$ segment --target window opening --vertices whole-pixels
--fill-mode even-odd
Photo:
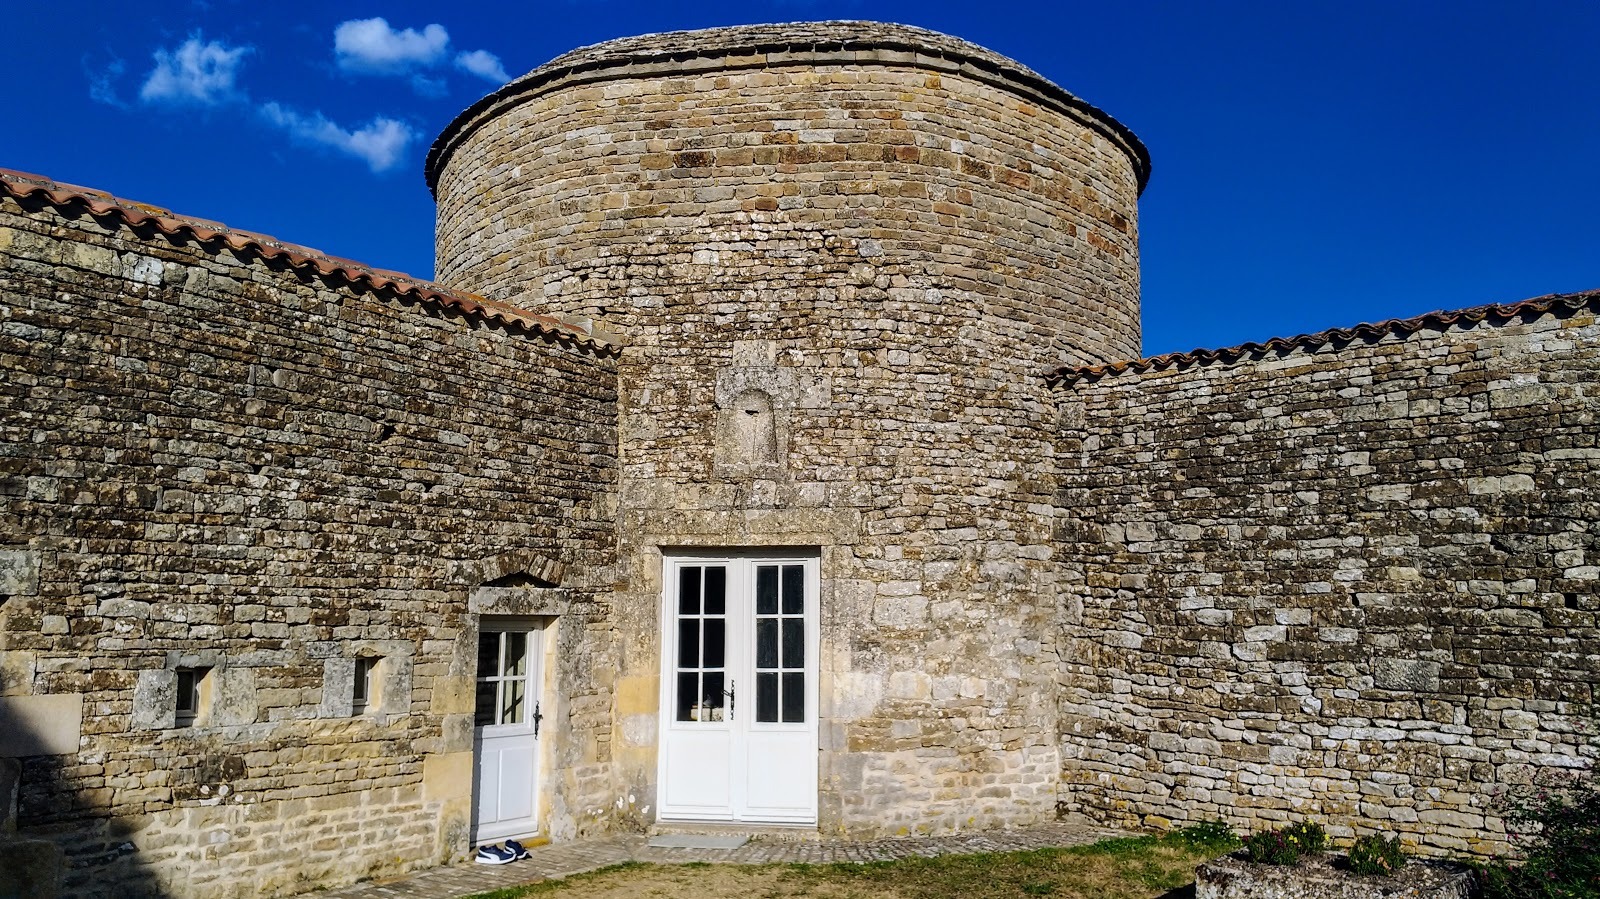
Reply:
[[[720,722],[730,718],[733,685],[727,682],[726,657],[727,609],[726,603],[727,567],[720,565],[686,565],[679,568],[677,623],[676,697],[674,718],[678,721]]]
[[[756,653],[755,666],[756,688],[756,723],[799,723],[805,721],[805,566],[798,564],[756,566]]]
[[[377,689],[378,672],[382,661],[380,657],[360,657],[355,660],[355,665],[352,689],[352,715],[361,715],[378,708]]]
[[[475,714],[475,727],[529,723],[531,719],[530,710],[533,699],[529,695],[531,675],[529,663],[529,633],[525,631],[482,631],[479,635]]]
[[[177,727],[186,727],[194,725],[201,716],[209,695],[209,675],[211,668],[179,668],[176,672],[175,723]]]

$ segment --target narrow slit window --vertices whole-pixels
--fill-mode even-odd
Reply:
[[[209,692],[209,680],[210,668],[179,668],[176,672],[175,725],[179,727],[193,726],[201,719]]]
[[[378,697],[378,677],[381,666],[381,657],[362,657],[356,659],[352,687],[352,715],[359,716],[371,711],[376,711],[379,706]]]

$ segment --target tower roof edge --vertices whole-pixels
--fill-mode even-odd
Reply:
[[[430,190],[436,190],[439,175],[458,145],[478,127],[506,109],[547,92],[569,86],[626,77],[661,76],[801,64],[872,63],[927,68],[996,83],[1017,94],[1083,120],[1120,147],[1132,161],[1141,192],[1148,181],[1151,165],[1147,147],[1127,126],[1019,62],[962,39],[919,27],[867,21],[829,21],[722,27],[625,37],[574,49],[534,69],[484,97],[455,117],[436,138],[427,155],[424,172]]]

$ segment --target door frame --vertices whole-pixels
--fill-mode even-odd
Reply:
[[[501,825],[485,833],[479,823],[483,728],[473,723],[472,789],[470,845],[538,836],[543,832],[546,766],[544,749],[547,728],[533,727],[532,791],[530,817],[512,826]],[[528,700],[534,704],[528,719],[531,725],[535,714],[550,707],[547,694],[551,682],[553,619],[548,616],[504,615],[480,614],[475,631],[474,654],[484,632],[522,632],[528,634],[528,653],[537,657],[530,659]],[[473,671],[474,697],[481,672]],[[544,712],[543,718],[551,718],[550,712]]]
[[[820,792],[821,644],[821,555],[819,549],[788,547],[662,548],[661,553],[661,588],[658,600],[658,674],[660,683],[658,712],[656,821],[663,822],[811,826],[817,824]],[[728,640],[732,643],[736,630],[733,624],[735,569],[748,565],[749,621],[754,622],[754,566],[763,563],[805,565],[805,590],[814,605],[806,617],[804,670],[808,687],[805,705],[809,728],[809,748],[817,789],[811,792],[809,814],[762,816],[741,815],[737,791],[731,797],[728,816],[667,812],[668,741],[674,728],[687,723],[674,720],[674,693],[676,678],[676,597],[678,565],[730,563],[728,587]],[[734,710],[737,751],[745,751],[756,705],[753,629],[738,649],[739,667],[735,668],[735,655],[727,660],[730,681],[739,670],[749,681],[737,690]],[[736,771],[743,771],[748,762],[730,759]]]

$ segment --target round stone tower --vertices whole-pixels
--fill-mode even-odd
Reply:
[[[801,824],[862,836],[1030,824],[1053,817],[1060,766],[1056,704],[1059,573],[1055,555],[1054,407],[1042,378],[1051,367],[1128,359],[1140,350],[1136,202],[1149,170],[1145,147],[1122,125],[1016,62],[952,37],[900,25],[836,22],[713,29],[618,40],[571,52],[509,84],[461,114],[433,145],[426,172],[438,200],[438,279],[531,309],[593,318],[627,340],[619,364],[618,564],[609,622],[616,639],[610,742],[585,763],[609,765],[614,788],[663,818]],[[795,573],[794,655],[785,611],[769,611],[780,575],[784,610]],[[782,796],[761,792],[778,769],[792,789]],[[767,738],[810,729],[810,745]],[[782,653],[762,641],[782,632]]]

